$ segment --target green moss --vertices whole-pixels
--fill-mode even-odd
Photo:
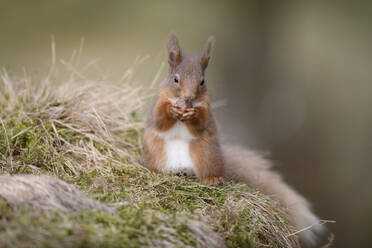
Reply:
[[[3,212],[5,204],[0,204],[1,215],[0,222],[0,229],[7,232],[0,232],[0,247],[6,247],[9,243],[14,246],[31,247],[132,247],[149,246],[158,242],[166,241],[174,245],[181,244],[185,246],[189,245],[194,246],[196,242],[193,231],[188,227],[186,218],[181,218],[174,216],[165,216],[157,211],[153,211],[143,208],[134,208],[130,206],[126,206],[120,207],[118,212],[114,214],[110,214],[105,212],[91,212],[62,214],[57,212],[39,213],[32,213],[26,209],[22,209],[16,213],[12,211]]]
[[[81,247],[137,247],[150,245],[149,243],[169,238],[169,234],[184,246],[189,245],[194,246],[196,241],[193,233],[187,226],[183,218],[179,219],[175,216],[188,216],[188,218],[200,219],[204,216],[211,218],[210,224],[221,233],[229,247],[256,247],[257,243],[269,243],[260,238],[260,233],[255,231],[255,225],[251,219],[251,212],[255,210],[247,208],[237,215],[233,215],[226,209],[227,199],[238,201],[243,198],[249,193],[260,197],[258,192],[253,191],[244,185],[229,183],[222,187],[207,187],[201,184],[198,179],[166,175],[153,175],[131,165],[123,165],[122,167],[113,169],[109,175],[103,176],[95,171],[77,177],[67,174],[57,175],[49,171],[42,171],[59,177],[68,182],[76,184],[83,190],[88,192],[95,198],[108,203],[120,203],[124,204],[116,214],[97,212],[64,215],[56,213],[49,213],[38,216],[25,211],[20,215],[11,215],[2,223],[7,232],[16,233],[16,240],[42,247],[56,246]],[[157,231],[160,225],[177,231],[170,234]],[[0,235],[0,243],[9,238]],[[30,235],[23,236],[24,233],[30,233]],[[34,240],[35,235],[40,238]]]

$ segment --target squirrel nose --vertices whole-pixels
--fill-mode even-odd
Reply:
[[[191,89],[188,89],[188,91],[187,89],[183,95],[183,97],[185,100],[189,100],[190,101],[194,99],[195,97],[195,95]]]

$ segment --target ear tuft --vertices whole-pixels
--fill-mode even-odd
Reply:
[[[182,54],[178,39],[175,33],[172,32],[167,43],[168,57],[169,66],[174,67],[179,64],[182,60]]]
[[[204,70],[207,68],[209,62],[212,55],[213,48],[215,40],[216,39],[212,36],[210,36],[207,41],[204,47],[204,48],[201,59],[201,65]]]

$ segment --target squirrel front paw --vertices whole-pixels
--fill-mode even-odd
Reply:
[[[190,108],[186,109],[182,116],[180,120],[183,121],[193,120],[193,119],[197,118],[197,110],[194,108]]]
[[[224,179],[221,177],[206,177],[202,179],[202,183],[209,186],[215,186],[224,184]]]
[[[170,104],[169,107],[169,111],[168,111],[170,116],[174,119],[176,119],[181,120],[182,116],[184,113],[181,109],[181,108],[175,105]]]

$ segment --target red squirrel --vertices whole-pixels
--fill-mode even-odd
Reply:
[[[316,234],[321,233],[324,227],[319,224],[319,219],[310,210],[309,203],[289,186],[283,182],[279,174],[271,170],[271,163],[256,153],[239,147],[226,146],[222,147],[219,142],[216,125],[210,106],[211,100],[205,77],[205,72],[211,58],[214,41],[213,36],[208,39],[201,54],[187,55],[181,50],[178,38],[172,33],[167,44],[169,69],[167,76],[160,86],[156,97],[148,113],[144,139],[144,159],[145,165],[150,171],[158,173],[166,173],[171,172],[197,176],[205,185],[216,185],[223,184],[225,180],[232,179],[246,183],[248,186],[257,188],[262,192],[277,200],[286,210],[293,225],[299,230],[313,225],[313,227],[300,233],[300,237],[308,244],[314,244],[316,240]]]

